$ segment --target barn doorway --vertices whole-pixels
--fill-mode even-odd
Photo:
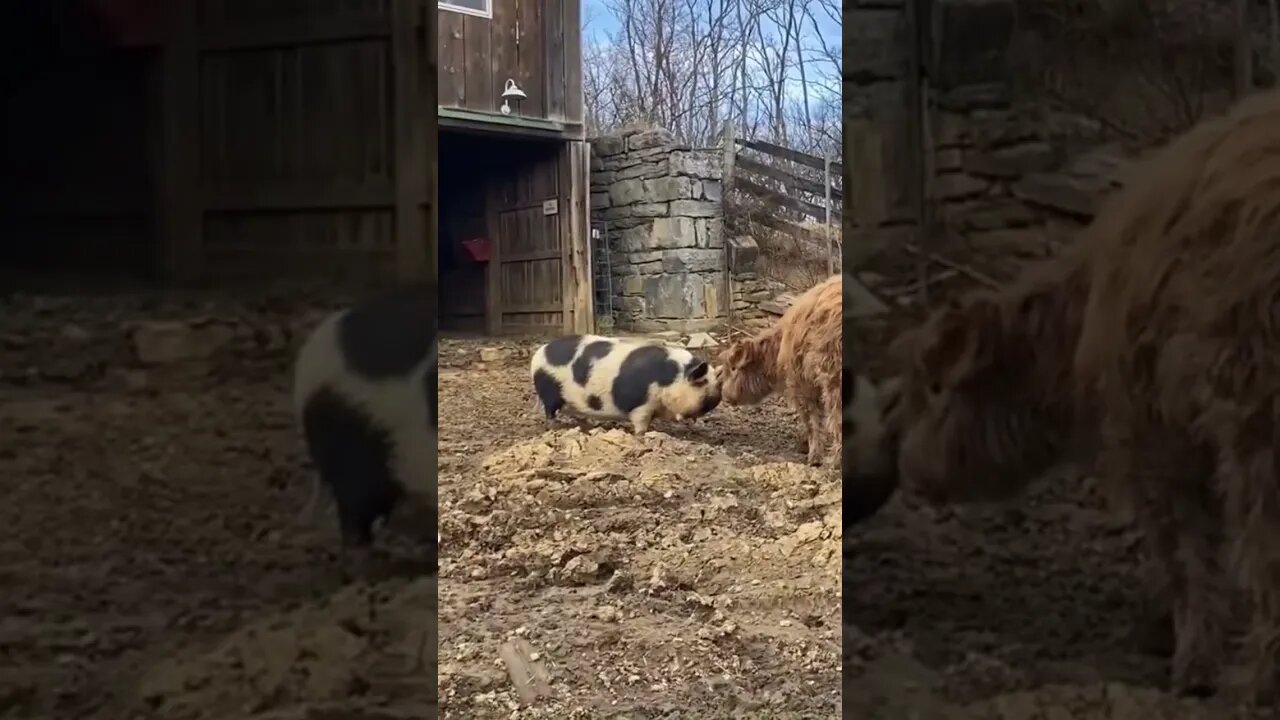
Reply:
[[[557,334],[564,329],[570,309],[566,308],[566,233],[562,232],[562,171],[563,143],[516,139],[494,134],[473,134],[440,130],[439,215],[440,320],[443,331],[491,334]]]
[[[154,138],[158,136],[160,50],[154,39],[132,36],[129,25],[117,27],[95,12],[111,3],[8,3],[0,16],[0,32],[10,60],[0,71],[0,93],[5,101],[0,117],[4,131],[0,149],[6,170],[0,183],[0,281],[6,286],[71,281],[80,286],[155,279],[159,254],[155,229]]]

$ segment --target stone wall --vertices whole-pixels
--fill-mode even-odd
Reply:
[[[697,150],[675,143],[670,132],[658,128],[632,126],[592,140],[591,202],[593,218],[607,222],[607,242],[611,252],[616,326],[621,330],[647,332],[667,330],[692,331],[709,329],[723,322],[726,310],[725,245],[722,233],[721,163],[718,151]]]
[[[1015,96],[1009,50],[1018,20],[1012,0],[933,0],[918,47],[932,87],[926,99],[913,72],[912,41],[919,28],[912,27],[905,0],[885,0],[852,8],[845,22],[845,54],[845,163],[850,172],[852,238],[846,245],[846,266],[855,267],[879,253],[912,240],[947,255],[970,250],[1019,257],[1043,256],[1088,220],[1100,196],[1116,186],[1126,164],[1123,152],[1098,144],[1100,129],[1091,121],[1047,110],[1041,98]],[[934,226],[922,228],[920,222],[933,220]]]
[[[844,267],[855,268],[884,247],[898,246],[912,239],[920,202],[919,179],[916,175],[918,137],[918,89],[913,79],[912,32],[905,0],[881,0],[874,3],[846,3],[843,26],[843,127],[846,201]]]
[[[1068,238],[1091,217],[1100,197],[1118,184],[1118,177],[1125,165],[1123,155],[1112,148],[1095,146],[1101,130],[1094,121],[1046,109],[1036,98],[1018,98],[1014,96],[1012,70],[1006,54],[1015,29],[1015,11],[1010,0],[990,0],[979,3],[941,2],[937,7],[931,56],[938,84],[929,117],[929,141],[933,148],[928,193],[939,222],[946,230],[947,251],[961,249],[1013,257],[1037,257],[1053,252],[1055,243]]]
[[[940,224],[946,229],[946,250],[965,250],[981,254],[1023,259],[1050,255],[1090,219],[1100,198],[1118,185],[1128,162],[1124,153],[1111,145],[1081,146],[1080,137],[1090,131],[1085,120],[1015,104],[1002,86],[971,86],[944,98],[937,113],[932,194]]]

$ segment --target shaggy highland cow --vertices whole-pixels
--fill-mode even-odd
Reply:
[[[842,316],[842,278],[837,274],[798,296],[776,325],[750,338],[734,342],[721,354],[724,376],[721,396],[727,403],[739,405],[756,404],[776,390],[782,390],[787,400],[800,416],[806,430],[806,447],[809,464],[820,465],[826,458],[834,462],[839,456],[841,420]]]
[[[897,424],[894,419],[899,403],[899,379],[889,380],[877,387],[866,377],[855,374],[847,367],[842,370],[843,415],[842,436],[842,524],[847,527],[873,516],[892,497],[898,486],[896,455],[898,445]]]
[[[1215,689],[1225,648],[1227,611],[1220,534],[1233,541],[1232,562],[1252,604],[1250,697],[1259,704],[1274,701],[1280,670],[1280,301],[1280,92],[1247,99],[1223,117],[1204,122],[1137,167],[1125,189],[1111,196],[1072,249],[1002,292],[979,294],[944,310],[897,345],[908,363],[903,392],[906,418],[899,463],[902,481],[935,501],[960,501],[1011,495],[1068,449],[1072,437],[1089,440],[1104,486],[1133,512],[1171,593],[1174,640],[1172,684],[1183,693]]]

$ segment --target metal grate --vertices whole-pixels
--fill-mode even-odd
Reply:
[[[590,229],[592,248],[593,270],[594,307],[596,322],[596,331],[607,333],[615,327],[612,280],[611,255],[609,244],[608,224],[603,221],[593,221]]]

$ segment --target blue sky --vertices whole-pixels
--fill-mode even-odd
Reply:
[[[616,19],[608,8],[604,0],[582,0],[584,31],[584,38],[588,43],[598,40],[605,40],[609,35],[617,30],[618,24]],[[826,18],[822,18],[822,33],[828,43],[839,42],[841,30],[839,26],[829,22]]]
[[[603,0],[583,0],[582,7],[582,18],[584,26],[584,39],[589,42],[605,38],[617,29],[617,22],[604,5]]]

